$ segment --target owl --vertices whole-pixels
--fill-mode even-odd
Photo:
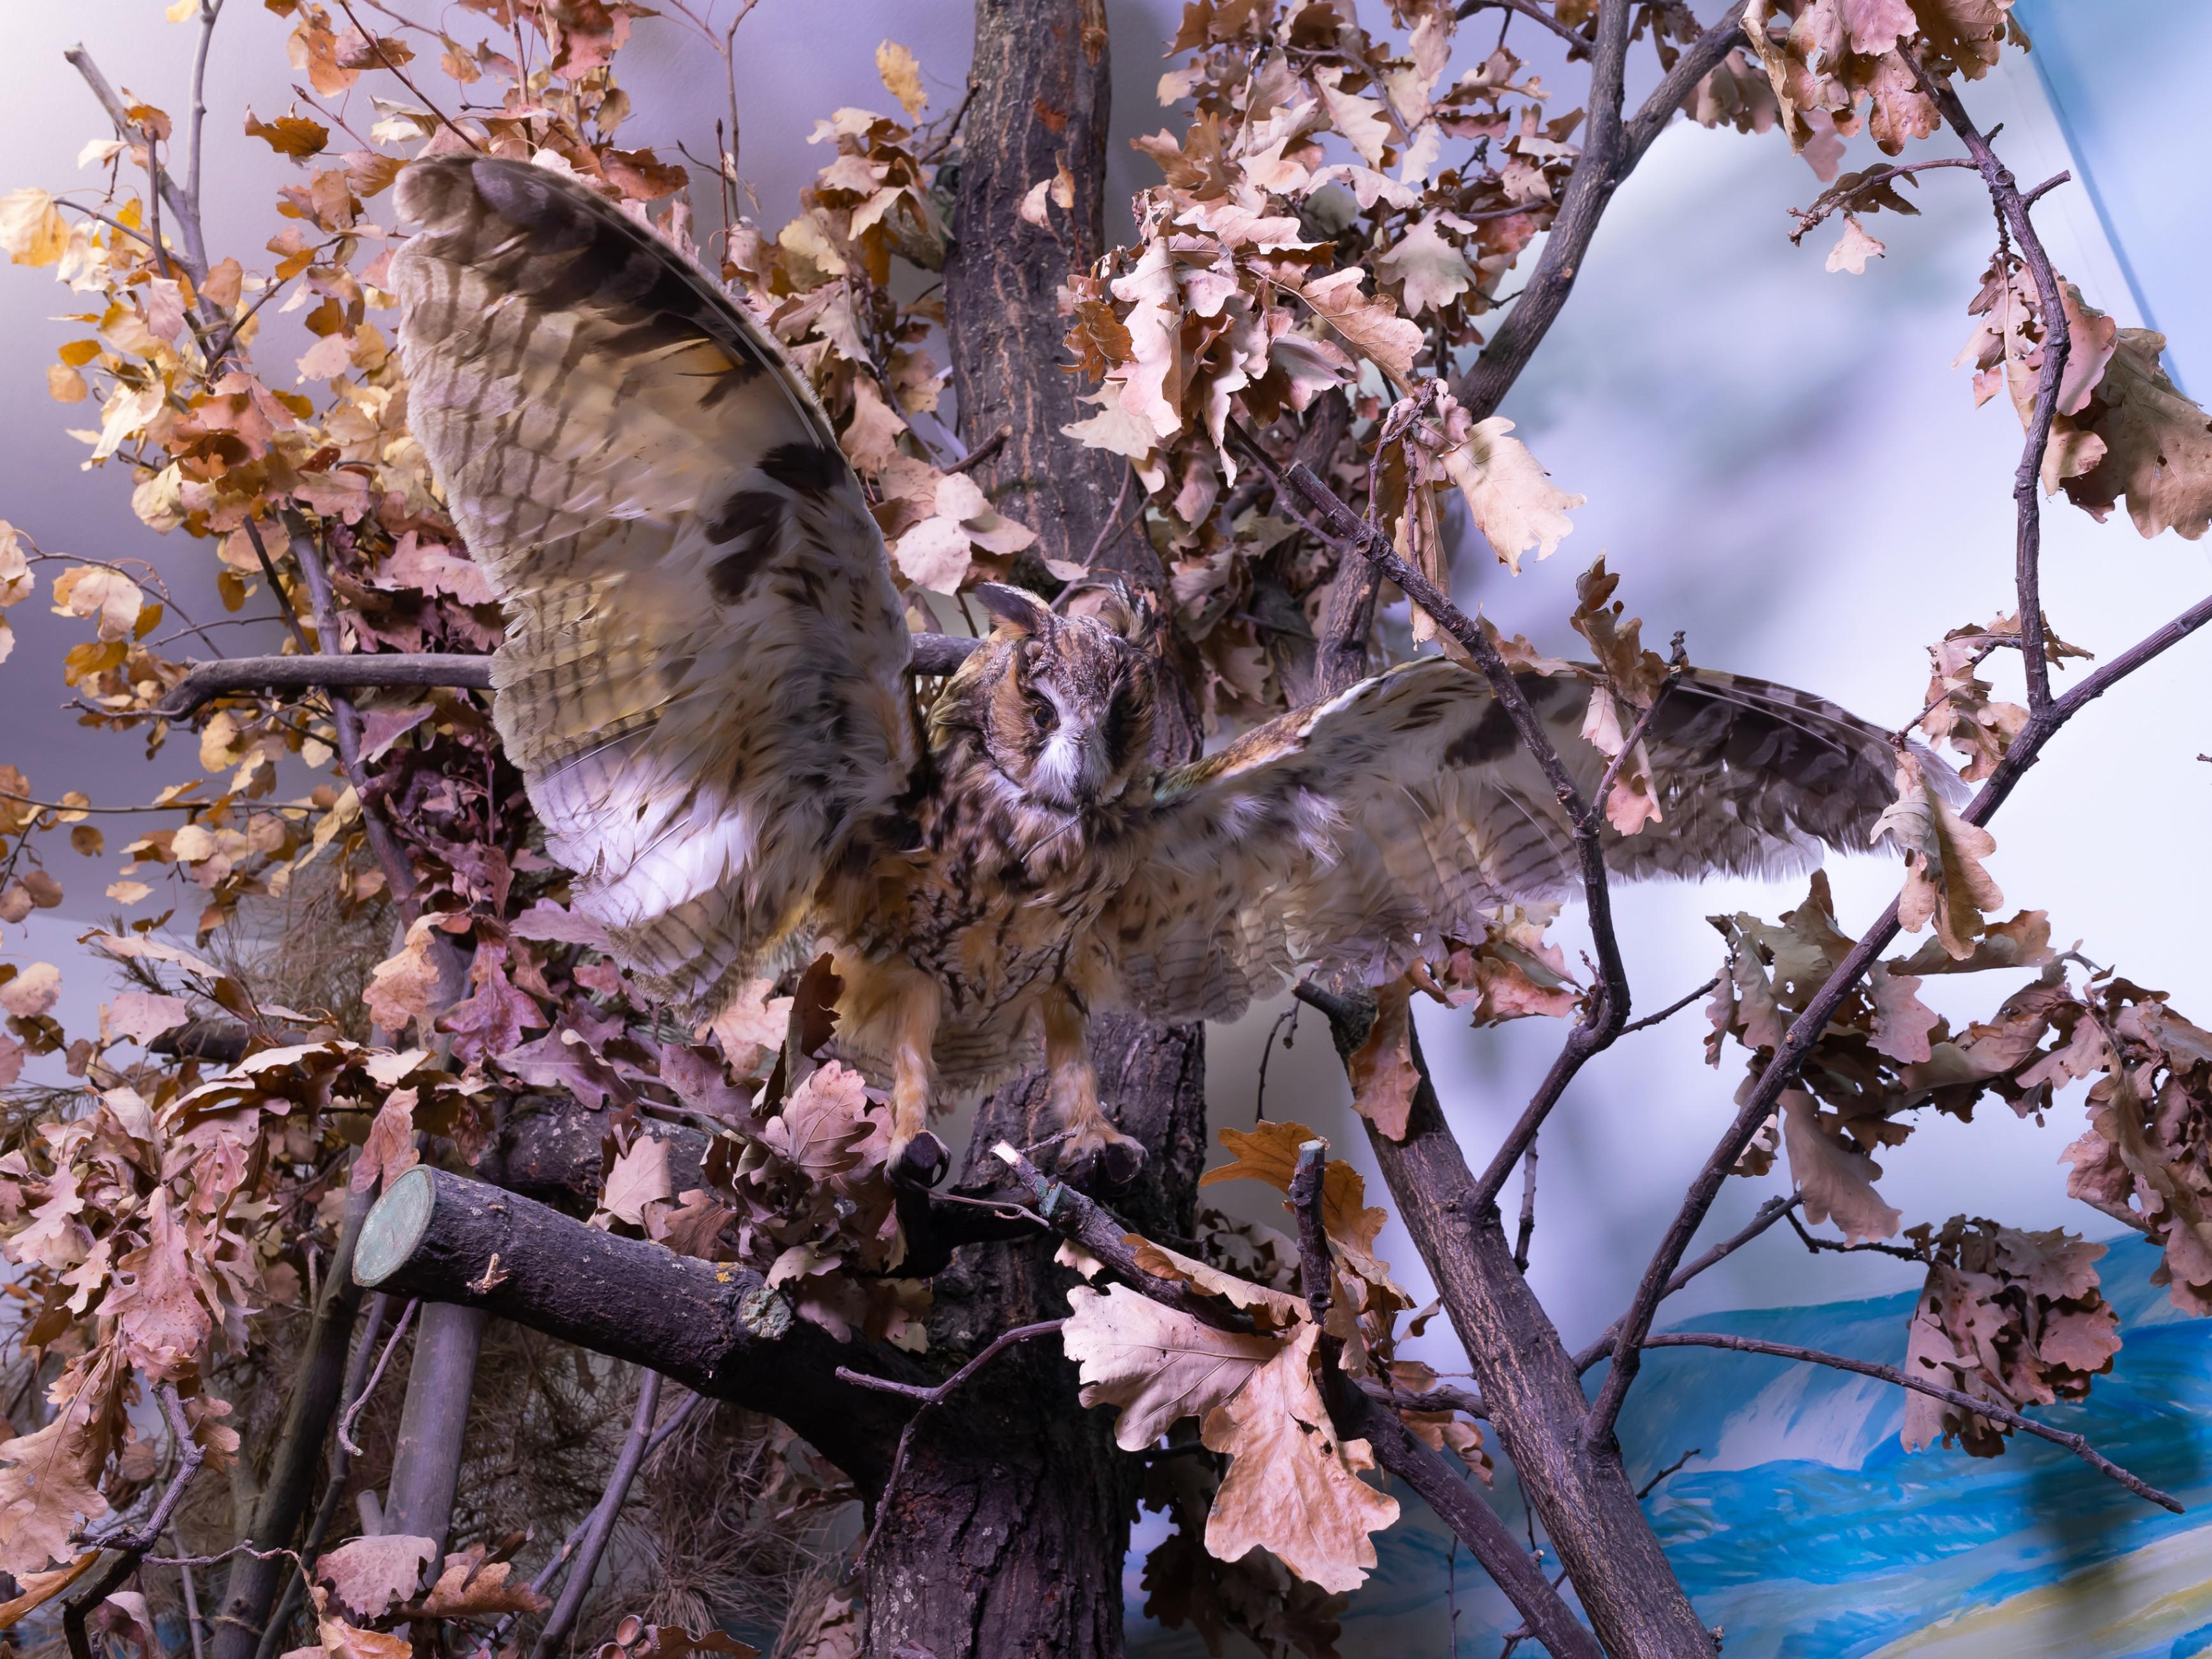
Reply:
[[[1574,850],[1560,806],[1484,678],[1444,658],[1417,659],[1255,729],[1194,764],[1159,770],[1151,758],[1158,669],[1137,609],[1109,592],[1060,608],[1012,586],[978,589],[994,626],[921,715],[908,677],[911,643],[879,531],[821,407],[763,328],[653,232],[567,176],[527,163],[453,154],[413,163],[398,179],[399,210],[419,227],[392,263],[412,429],[511,620],[493,665],[494,720],[581,910],[605,925],[615,955],[653,995],[699,1018],[827,949],[839,979],[839,1053],[890,1092],[895,1174],[933,1182],[945,1161],[928,1115],[1043,1060],[1067,1167],[1115,1181],[1140,1157],[1103,1108],[1085,1035],[1091,1014],[1120,1007],[1160,1024],[1233,1018],[1302,972],[1329,968],[1380,983],[1448,936],[1482,938],[1486,912],[1579,890]],[[1818,698],[1755,679],[1693,671],[1661,702],[1647,738],[1662,817],[1606,849],[1625,878],[1802,867],[1827,847],[1861,848],[1893,794],[1893,737]],[[1522,672],[1521,685],[1585,791],[1601,781],[1605,757],[1580,735],[1592,684],[1587,671]]]

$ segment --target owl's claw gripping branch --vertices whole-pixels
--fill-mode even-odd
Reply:
[[[917,1133],[894,1154],[888,1165],[892,1181],[919,1189],[933,1188],[942,1180],[949,1166],[949,1152],[944,1142],[933,1133],[925,1130]]]

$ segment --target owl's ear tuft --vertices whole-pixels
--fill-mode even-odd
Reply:
[[[1045,599],[1027,589],[996,583],[981,583],[971,591],[989,614],[1016,634],[1040,637],[1050,632],[1056,620]]]
[[[1068,585],[1054,603],[1054,611],[1068,616],[1089,617],[1110,629],[1129,643],[1143,647],[1153,641],[1158,630],[1158,613],[1149,592],[1132,589],[1120,576],[1107,574],[1082,576]]]

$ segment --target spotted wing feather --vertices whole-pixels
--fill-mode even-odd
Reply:
[[[1334,701],[1276,719],[1220,752],[1160,779],[1146,855],[1103,916],[1098,933],[1127,1002],[1160,1021],[1231,1018],[1297,973],[1318,967],[1345,968],[1375,982],[1401,971],[1440,934],[1480,938],[1483,910],[1505,903],[1565,898],[1578,890],[1578,870],[1565,812],[1484,678],[1443,659],[1425,659],[1363,683]],[[1761,681],[1697,670],[1663,701],[1647,738],[1662,817],[1631,838],[1606,831],[1607,865],[1625,877],[1784,872],[1816,863],[1823,847],[1861,849],[1894,792],[1891,736],[1820,699]],[[1583,791],[1602,780],[1606,757],[1581,736],[1589,688],[1577,675],[1523,672],[1519,683]]]
[[[420,227],[392,263],[411,419],[470,549],[509,610],[509,630],[494,663],[495,720],[545,828],[550,852],[578,874],[577,899],[652,988],[683,1006],[711,1010],[746,978],[805,949],[818,878],[854,830],[903,787],[914,757],[902,678],[908,640],[878,533],[822,411],[771,342],[678,252],[585,186],[541,167],[471,155],[417,161],[398,181],[399,211]]]

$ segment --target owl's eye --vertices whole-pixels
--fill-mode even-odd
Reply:
[[[1033,689],[1026,694],[1033,721],[1039,731],[1049,731],[1058,721],[1058,710],[1053,702],[1040,691]]]

